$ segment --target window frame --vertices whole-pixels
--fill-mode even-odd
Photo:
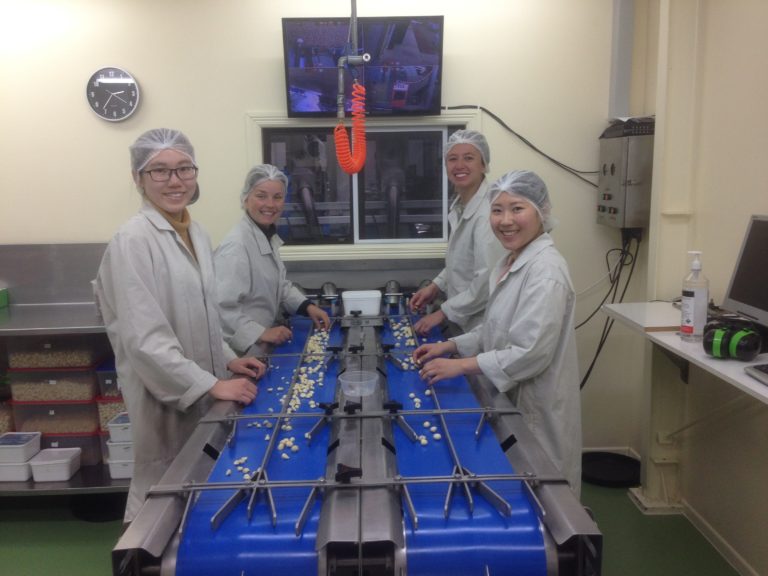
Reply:
[[[393,241],[373,243],[369,241],[358,242],[356,233],[356,242],[349,244],[292,245],[286,245],[281,248],[281,257],[284,261],[331,260],[417,259],[444,258],[447,241],[433,241],[403,242]],[[246,146],[248,169],[253,165],[263,163],[264,153],[262,134],[263,128],[302,128],[313,129],[333,127],[338,123],[338,119],[331,118],[315,119],[296,119],[279,116],[262,115],[255,113],[246,113]],[[435,129],[439,128],[448,129],[452,126],[460,125],[467,128],[481,131],[479,109],[471,109],[456,111],[444,111],[440,116],[394,119],[366,118],[366,128],[379,128],[384,131],[409,131],[427,128]],[[449,198],[446,197],[444,209],[447,213]],[[347,118],[344,123],[348,128],[351,122]]]

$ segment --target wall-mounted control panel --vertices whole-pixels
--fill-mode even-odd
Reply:
[[[597,223],[620,228],[645,228],[649,225],[653,153],[654,131],[655,123],[654,118],[634,118],[614,121],[600,136],[600,167],[598,180]]]

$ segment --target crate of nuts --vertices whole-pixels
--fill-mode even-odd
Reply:
[[[121,392],[116,371],[114,358],[112,357],[103,362],[96,367],[96,371],[99,387],[99,396],[106,398],[121,398]]]
[[[56,335],[28,336],[9,338],[7,344],[8,365],[10,369],[25,368],[35,368],[39,369],[58,368],[89,367],[96,364],[109,353],[109,345],[104,335],[98,334],[81,334],[79,335]]]
[[[54,370],[44,370],[20,368],[16,369],[9,369],[7,374],[10,382],[11,396],[14,401],[31,402],[82,401],[91,400],[95,397],[96,387],[96,373],[92,370],[85,370],[70,368],[61,368]]]
[[[126,411],[126,406],[122,399],[123,398],[105,397],[97,397],[96,402],[98,410],[100,430],[104,431],[108,431],[108,423],[116,416],[121,413]]]
[[[56,403],[44,402],[23,402],[11,401],[14,421],[17,431],[25,432],[38,431],[44,434],[60,434],[64,433],[79,434],[92,433],[98,431],[98,414],[95,401],[64,401]]]
[[[0,434],[12,431],[13,430],[12,411],[11,406],[8,404],[0,402]]]

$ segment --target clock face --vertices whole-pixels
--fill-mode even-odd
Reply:
[[[106,120],[115,122],[124,120],[132,115],[138,107],[140,94],[137,82],[128,72],[116,67],[106,67],[97,71],[90,77],[86,90],[87,100],[92,110],[100,117]]]

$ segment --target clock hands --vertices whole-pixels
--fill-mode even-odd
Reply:
[[[108,104],[113,97],[121,101],[126,104],[128,104],[128,102],[124,99],[117,95],[122,94],[126,91],[120,91],[112,92],[108,90],[104,90],[110,95],[104,104],[104,109],[106,110]]]

